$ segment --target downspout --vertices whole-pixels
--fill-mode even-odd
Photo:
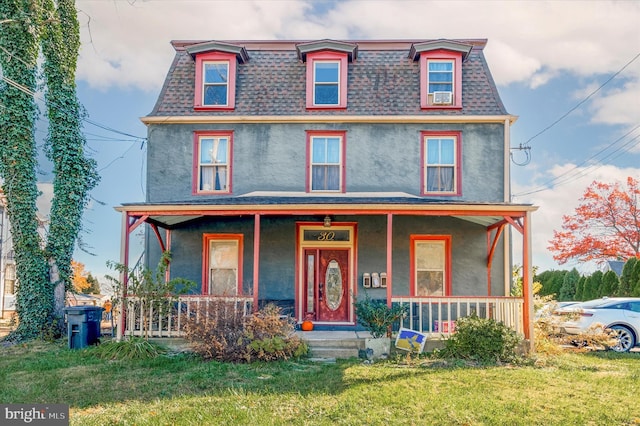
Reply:
[[[393,278],[392,269],[392,246],[393,224],[393,216],[390,212],[387,216],[387,257],[386,261],[387,277],[387,288],[386,290],[387,304],[390,308],[392,304],[392,276]]]
[[[504,184],[503,202],[507,203],[511,202],[510,153],[510,119],[506,118],[504,122]],[[511,291],[512,267],[511,244],[511,227],[507,226],[504,230],[503,239],[504,242],[503,247],[504,291],[504,296],[509,296]]]
[[[254,236],[253,259],[253,310],[255,313],[258,309],[259,297],[259,267],[260,245],[260,220],[261,218],[259,214],[254,214]]]

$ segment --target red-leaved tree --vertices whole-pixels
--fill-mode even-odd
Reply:
[[[638,180],[628,176],[625,188],[620,182],[610,184],[594,181],[586,190],[574,215],[564,215],[563,220],[562,231],[554,231],[554,236],[548,248],[554,254],[553,258],[561,264],[570,260],[603,262],[620,258],[640,257],[640,184]]]

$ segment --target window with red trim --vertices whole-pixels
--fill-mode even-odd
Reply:
[[[411,279],[411,294],[414,296],[447,296],[451,295],[451,237],[447,235],[412,235],[410,239],[411,243],[410,257]]]
[[[195,132],[194,141],[193,194],[231,193],[232,136],[232,132]]]
[[[345,192],[345,178],[344,174],[345,166],[345,139],[346,133],[343,131],[329,131],[325,132],[317,131],[307,131],[307,192]]]
[[[242,267],[243,235],[239,234],[204,234],[202,294],[221,296],[235,296],[242,293]]]
[[[462,53],[440,49],[440,50],[427,51],[420,53],[420,64],[421,108],[462,108]]]
[[[330,51],[322,51],[307,54],[307,63],[306,100],[307,108],[346,108],[347,104],[347,85],[348,57],[347,53],[341,53]]]
[[[430,195],[461,195],[461,178],[460,174],[461,152],[460,146],[461,136],[461,132],[421,132],[422,144],[421,148],[422,154],[422,180],[421,178],[422,193]]]
[[[233,109],[235,105],[236,55],[222,52],[209,52],[196,55],[196,80],[195,89],[194,108],[200,110],[229,109]]]

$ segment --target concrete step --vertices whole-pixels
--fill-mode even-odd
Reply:
[[[329,359],[346,359],[354,357],[358,357],[358,349],[354,348],[334,347],[310,347],[310,355],[312,358]]]

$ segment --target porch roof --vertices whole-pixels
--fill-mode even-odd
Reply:
[[[206,216],[267,215],[402,215],[451,216],[483,225],[489,226],[502,221],[506,217],[522,217],[528,212],[537,210],[537,206],[529,204],[466,202],[420,197],[404,193],[365,193],[319,194],[271,192],[254,192],[242,195],[179,201],[159,202],[125,203],[114,208],[131,216],[144,216],[147,220],[168,228],[181,223]]]

